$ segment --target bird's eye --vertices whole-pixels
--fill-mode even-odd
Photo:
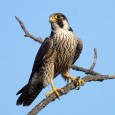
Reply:
[[[56,15],[55,17],[56,19],[60,19],[62,17],[60,15]]]

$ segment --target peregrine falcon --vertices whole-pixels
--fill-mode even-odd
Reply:
[[[51,32],[50,36],[46,38],[38,51],[37,55],[36,55],[29,81],[28,82],[22,89],[18,91],[17,95],[20,94],[21,94],[18,99],[16,103],[18,105],[29,106],[35,99],[44,87],[45,88],[49,83],[51,86],[53,91],[46,93],[46,97],[54,92],[56,92],[55,93],[59,100],[60,99],[60,95],[59,95],[58,91],[64,91],[60,88],[57,88],[54,86],[53,79],[60,74],[61,74],[64,79],[66,80],[70,79],[74,82],[76,78],[70,75],[70,69],[71,65],[75,63],[75,62],[78,58],[79,57],[83,47],[83,44],[80,38],[77,37],[74,33],[66,17],[61,13],[54,13],[49,17],[49,21],[51,24]],[[84,81],[80,79],[75,83],[80,86],[84,84]]]

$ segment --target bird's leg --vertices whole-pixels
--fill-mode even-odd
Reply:
[[[51,79],[51,84],[50,82],[52,89],[52,91],[47,93],[46,92],[46,96],[48,96],[53,93],[55,93],[57,96],[59,100],[60,98],[60,96],[58,92],[59,91],[63,92],[64,90],[60,88],[56,88],[54,85],[52,80]]]
[[[76,79],[76,78],[70,75],[70,71],[68,70],[67,72],[62,75],[67,78],[72,80],[73,81],[77,80]],[[81,86],[85,84],[84,80],[83,80],[79,78],[77,82],[74,83],[77,85],[78,89],[80,89],[80,85]]]

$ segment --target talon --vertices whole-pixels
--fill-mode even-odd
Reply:
[[[81,79],[80,79],[76,82],[74,83],[77,85],[78,89],[76,90],[79,90],[81,85],[82,86],[86,83]]]
[[[44,95],[47,97],[51,94],[52,94],[52,92],[48,92]]]
[[[57,88],[58,91],[64,93],[64,89],[60,88]]]
[[[52,87],[52,91],[47,93],[46,92],[46,96],[47,98],[50,94],[55,93],[56,94],[59,100],[60,100],[60,96],[58,92],[58,91],[63,92],[64,92],[64,90],[60,88],[58,88]]]
[[[81,86],[82,86],[86,83],[81,79],[79,78],[77,82],[76,83],[76,78],[72,76],[71,76],[68,74],[67,74],[64,76],[72,80],[73,81],[75,81],[75,83],[78,88],[79,91],[80,87]]]

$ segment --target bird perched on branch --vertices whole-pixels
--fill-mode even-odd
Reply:
[[[74,33],[67,19],[63,14],[59,13],[55,13],[50,16],[49,21],[51,24],[51,32],[50,36],[45,39],[38,52],[35,59],[31,75],[30,74],[30,78],[28,82],[22,89],[18,91],[17,95],[20,94],[21,94],[18,99],[16,104],[19,105],[23,104],[23,106],[27,106],[31,104],[35,99],[44,87],[45,88],[49,83],[51,86],[53,91],[46,93],[46,97],[47,96],[53,93],[54,91],[57,96],[59,100],[60,98],[60,94],[59,96],[58,90],[63,91],[60,87],[60,89],[55,87],[55,86],[53,83],[53,79],[60,74],[61,74],[64,79],[70,79],[74,82],[76,78],[70,75],[70,69],[71,65],[75,63],[75,62],[78,58],[82,50],[83,45],[81,39],[78,38]],[[84,84],[84,81],[80,79],[76,82],[76,85],[80,87],[80,86]]]

